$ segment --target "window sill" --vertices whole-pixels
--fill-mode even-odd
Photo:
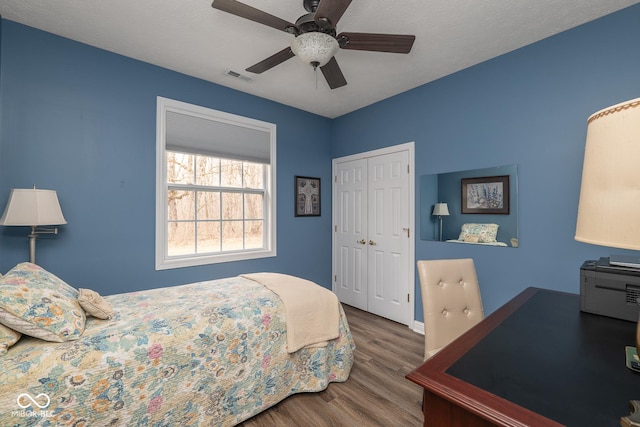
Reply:
[[[162,259],[158,258],[156,262],[156,270],[163,270],[188,267],[228,262],[239,261],[263,258],[274,257],[276,256],[276,250],[264,250],[260,250],[231,253],[208,255],[185,257],[178,257],[166,259]]]

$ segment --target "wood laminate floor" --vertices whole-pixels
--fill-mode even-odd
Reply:
[[[343,305],[356,346],[354,364],[349,379],[343,383],[331,383],[326,390],[316,393],[301,393],[289,397],[275,406],[242,423],[241,427],[264,427],[287,426],[324,427],[352,426],[357,427],[380,426],[384,427],[401,426],[422,426],[423,416],[421,411],[422,391],[420,387],[404,378],[406,374],[421,364],[424,351],[424,337],[406,326],[354,308],[347,305]]]

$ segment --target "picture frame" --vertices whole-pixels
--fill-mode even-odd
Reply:
[[[508,215],[510,212],[510,192],[509,183],[510,179],[509,175],[504,175],[500,176],[493,176],[461,179],[461,214],[501,214]]]
[[[294,197],[295,217],[304,217],[321,216],[321,182],[320,178],[301,176],[295,176],[294,181]]]

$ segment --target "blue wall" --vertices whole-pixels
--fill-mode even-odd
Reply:
[[[573,292],[579,291],[579,267],[584,260],[624,251],[582,244],[573,240],[588,116],[599,109],[640,96],[640,4],[627,9],[341,117],[330,120],[3,20],[0,32],[0,205],[4,205],[11,188],[37,186],[57,190],[67,223],[56,238],[41,238],[38,243],[38,263],[78,287],[87,287],[108,294],[233,275],[248,271],[271,270],[300,275],[329,287],[331,272],[331,159],[410,141],[416,141],[416,191],[421,175],[510,164],[518,164],[520,248],[513,250],[422,241],[416,232],[416,259],[470,257],[476,260],[486,311],[490,312],[530,285]],[[154,265],[155,98],[159,95],[278,124],[278,254],[276,258],[155,272]],[[322,217],[294,218],[293,214],[293,175],[322,177]],[[18,226],[0,228],[0,272],[27,258],[27,230]],[[419,283],[416,277],[416,318],[422,320]],[[418,190],[415,216],[418,225],[420,202]]]
[[[3,125],[0,130],[0,209],[4,208],[11,188],[28,188],[35,184],[40,188],[56,190],[68,224],[60,227],[60,234],[54,238],[40,237],[37,244],[37,262],[74,286],[91,288],[105,294],[172,285],[263,270],[278,271],[298,275],[331,287],[331,169],[329,140],[331,123],[328,119],[62,38],[3,19],[1,32],[0,93]],[[155,216],[155,129],[157,96],[167,97],[277,124],[277,222],[278,256],[249,262],[237,262],[156,272],[154,266]],[[294,175],[316,176],[322,178],[322,217],[294,218],[293,201]],[[5,272],[17,263],[28,259],[27,227],[0,227],[0,272]]]
[[[416,259],[471,257],[475,260],[486,312],[491,312],[525,288],[535,286],[579,293],[579,268],[584,260],[626,251],[577,243],[574,237],[586,132],[586,121],[589,115],[605,107],[640,96],[640,4],[396,96],[334,120],[332,130],[332,157],[338,157],[410,141],[416,142],[416,218],[420,219],[419,177],[423,175],[511,164],[518,165],[519,199],[519,249],[509,249],[422,241],[416,232]],[[423,320],[418,280],[416,276],[416,319]]]

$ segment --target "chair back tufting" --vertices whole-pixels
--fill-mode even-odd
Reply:
[[[477,276],[473,259],[443,259],[441,260],[421,260],[417,262],[418,274],[420,280],[424,314],[425,344],[425,360],[431,357],[484,318],[483,306]]]

